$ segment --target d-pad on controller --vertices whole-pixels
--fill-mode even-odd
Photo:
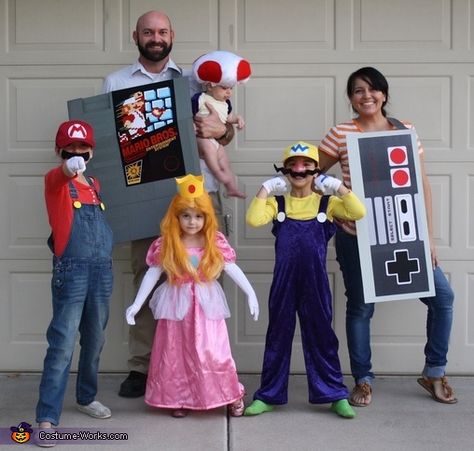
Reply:
[[[385,263],[386,269],[386,274],[389,276],[396,276],[397,280],[397,284],[407,284],[412,283],[412,274],[419,273],[420,271],[420,265],[419,258],[410,258],[409,253],[407,249],[397,250],[393,252],[394,259],[390,260]]]

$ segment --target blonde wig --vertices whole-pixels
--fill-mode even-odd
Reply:
[[[192,199],[176,194],[172,200],[167,212],[160,225],[162,244],[159,260],[168,277],[169,283],[174,284],[181,278],[190,276],[197,281],[201,279],[208,281],[216,279],[220,274],[224,265],[223,255],[216,246],[216,236],[218,225],[211,198],[205,191],[201,196]],[[188,255],[181,239],[181,230],[178,215],[187,208],[195,209],[204,215],[204,223],[202,231],[205,240],[203,257],[200,261],[197,269],[190,263]]]

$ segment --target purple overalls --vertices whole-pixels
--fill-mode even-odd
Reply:
[[[331,326],[332,318],[332,306],[330,289],[326,269],[327,243],[334,233],[336,226],[325,218],[329,196],[322,196],[317,217],[309,220],[298,220],[285,217],[281,222],[275,220],[272,231],[276,238],[275,245],[275,269],[269,299],[269,319],[260,387],[254,395],[254,399],[258,399],[266,403],[275,405],[287,403],[287,395],[291,353],[297,312],[301,329],[301,334],[309,391],[309,402],[316,404],[331,402],[348,398],[348,391],[343,381],[338,354],[338,340]],[[280,218],[285,211],[284,196],[276,196]]]

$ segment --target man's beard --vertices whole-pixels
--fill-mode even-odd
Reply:
[[[159,62],[167,58],[170,53],[172,49],[172,42],[168,45],[165,43],[161,43],[151,42],[147,43],[145,47],[142,46],[138,40],[137,45],[139,52],[141,56],[150,61]],[[152,49],[149,48],[157,45],[159,46]]]

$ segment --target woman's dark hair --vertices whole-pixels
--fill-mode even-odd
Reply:
[[[389,96],[389,88],[388,83],[384,75],[376,69],[372,67],[363,67],[352,73],[348,78],[346,91],[350,100],[354,93],[354,87],[356,79],[361,79],[370,85],[374,89],[382,92],[385,96],[385,100],[382,105],[382,115],[387,116],[385,109],[385,105],[387,104]]]

